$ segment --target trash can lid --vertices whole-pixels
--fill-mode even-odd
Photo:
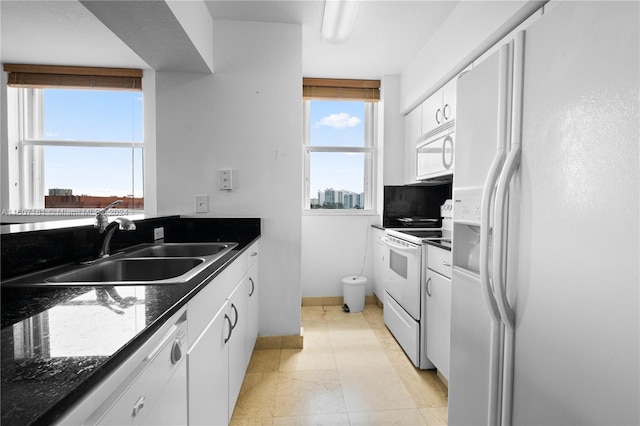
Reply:
[[[363,276],[350,276],[342,279],[342,283],[346,285],[361,285],[366,284],[367,280],[367,278]]]

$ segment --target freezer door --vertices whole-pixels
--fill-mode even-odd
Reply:
[[[638,142],[640,131],[639,2],[559,2],[554,8],[525,31],[522,156],[520,171],[512,185],[509,210],[508,286],[511,300],[515,302],[516,320],[513,425],[588,425],[639,424],[640,377],[639,366],[640,307],[639,302],[639,157]]]

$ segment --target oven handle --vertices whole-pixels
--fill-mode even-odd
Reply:
[[[408,247],[399,245],[394,243],[386,237],[382,237],[381,239],[384,244],[391,248],[395,250],[402,251],[407,253],[414,254],[418,251],[420,247],[415,245]]]

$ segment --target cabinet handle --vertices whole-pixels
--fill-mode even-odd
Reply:
[[[442,260],[444,261],[441,262],[443,266],[449,267],[452,266],[451,264],[446,262],[447,261]]]
[[[135,418],[144,407],[144,396],[140,396],[136,402],[135,401],[134,406],[131,415],[132,418]]]
[[[231,336],[233,328],[231,321],[228,315],[226,313],[225,316],[225,320],[228,322],[229,326],[229,331],[227,336],[224,340],[225,345],[229,340]]]
[[[443,116],[445,120],[447,120],[449,119],[449,115],[447,111],[449,109],[450,111],[450,108],[448,104],[445,104],[444,108],[443,106]]]
[[[238,311],[235,305],[232,302],[231,307],[235,313],[235,320],[232,326],[232,329],[235,328],[238,322],[239,318]]]
[[[171,364],[174,365],[176,364],[182,359],[183,355],[183,351],[182,344],[180,339],[176,339],[173,344],[172,347],[170,357]]]
[[[251,283],[251,290],[249,296],[250,297],[252,296],[255,290],[255,284],[252,278],[250,277],[249,276],[249,280]]]
[[[437,124],[441,124],[441,120],[442,121],[440,117],[441,113],[441,108],[437,109],[435,116],[435,121],[436,119]]]
[[[251,252],[250,256],[253,256],[251,257],[256,256],[259,254],[256,252]]]
[[[428,296],[431,297],[431,293],[429,287],[430,287],[431,279],[432,278],[428,278],[426,285],[426,291]]]

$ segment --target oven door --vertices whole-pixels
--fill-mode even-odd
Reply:
[[[422,250],[422,246],[407,242],[401,242],[394,238],[386,235],[381,238],[388,250],[385,260],[383,279],[385,289],[393,299],[417,321],[421,320],[420,309],[421,268]]]

